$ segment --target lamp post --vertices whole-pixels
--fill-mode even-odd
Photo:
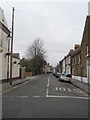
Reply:
[[[7,83],[9,80],[9,61],[10,49],[10,42],[11,38],[10,34],[7,36],[8,40],[8,54],[7,52],[8,57],[7,70]]]

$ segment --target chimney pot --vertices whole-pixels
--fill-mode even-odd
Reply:
[[[75,44],[74,50],[75,48],[75,50],[81,46],[79,44]]]

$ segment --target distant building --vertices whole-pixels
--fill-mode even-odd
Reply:
[[[62,60],[62,73],[65,73],[66,71],[66,60],[65,56]]]
[[[62,59],[59,63],[60,71],[61,74],[62,72]]]
[[[12,68],[12,78],[15,79],[20,77],[20,57],[19,53],[13,53]]]
[[[81,80],[82,72],[81,71],[82,67],[81,69],[81,46],[79,45],[75,45],[75,50],[73,51],[71,55],[72,61],[72,78],[75,79],[82,81]]]
[[[44,66],[43,69],[43,73],[47,74],[48,73],[52,73],[54,70],[53,66],[51,66],[48,64]]]
[[[71,49],[65,58],[66,60],[66,74],[72,74],[72,59],[71,55],[73,51],[73,49]]]

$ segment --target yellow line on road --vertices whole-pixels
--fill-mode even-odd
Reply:
[[[78,88],[77,88],[79,92],[86,96],[89,96],[87,95],[89,94],[84,91]]]

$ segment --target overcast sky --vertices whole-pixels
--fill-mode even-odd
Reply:
[[[45,49],[46,51],[47,49],[47,60],[50,64],[55,66],[64,56],[68,53],[70,49],[74,48],[74,45],[77,43],[81,43],[86,17],[88,14],[88,1],[86,0],[84,2],[84,0],[77,2],[69,2],[63,1],[65,2],[60,2],[60,0],[55,2],[54,0],[49,0],[49,2],[45,2],[44,0],[36,2],[36,0],[33,1],[35,2],[29,2],[26,0],[18,0],[21,2],[11,2],[11,0],[0,0],[0,5],[1,7],[4,11],[5,15],[8,25],[9,29],[11,26],[11,15],[13,5],[15,8],[15,23],[14,28],[15,26],[14,35],[14,52],[19,52],[21,58],[25,56],[26,49],[27,49],[29,45],[31,45],[34,40],[39,37],[40,38],[44,41]],[[10,2],[5,2],[8,1]]]

